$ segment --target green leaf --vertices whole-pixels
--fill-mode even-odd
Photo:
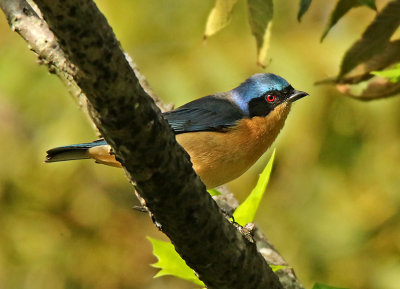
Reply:
[[[375,0],[359,0],[359,2],[363,5],[367,6],[374,10],[377,10]]]
[[[252,33],[256,37],[258,59],[257,60],[258,65],[264,66],[265,61],[267,54],[269,46],[269,42],[271,29],[271,22],[273,15],[273,0],[247,0],[248,7],[249,11],[249,20]]]
[[[221,195],[221,192],[217,191],[219,190],[214,189],[211,189],[207,190],[210,195],[212,196],[216,196]]]
[[[277,270],[283,269],[290,268],[289,266],[281,265],[269,265],[269,266],[272,270],[274,272],[279,271]]]
[[[358,83],[371,77],[370,73],[373,71],[379,71],[385,69],[385,68],[398,62],[400,62],[400,40],[396,40],[388,43],[385,48],[385,49],[371,57],[367,61],[359,63],[351,72],[347,74],[344,78],[340,79],[340,83],[349,83],[351,84]],[[333,83],[337,80],[333,79],[332,81]]]
[[[206,38],[216,33],[220,30],[227,26],[230,21],[233,8],[237,1],[238,0],[217,0],[214,7],[209,14],[205,29],[204,38]]]
[[[342,62],[340,72],[338,78],[340,79],[344,76],[359,64],[368,60],[375,55],[381,53],[387,46],[392,35],[396,30],[400,24],[400,1],[390,1],[380,13],[379,12],[372,23],[368,26],[361,39],[356,42],[346,53]]]
[[[311,4],[312,0],[300,0],[300,3],[298,15],[297,18],[299,23],[301,20],[301,19],[305,13],[306,13],[309,8],[310,4]]]
[[[400,63],[391,69],[380,71],[375,71],[371,72],[371,74],[387,78],[388,79],[392,82],[399,82],[400,80]]]
[[[339,0],[336,5],[333,12],[331,13],[330,18],[328,24],[325,29],[320,40],[322,42],[332,27],[350,10],[355,7],[357,7],[361,5],[361,3],[357,0]]]
[[[173,245],[168,242],[159,240],[149,237],[146,238],[152,243],[153,249],[153,253],[158,260],[155,264],[152,264],[153,267],[161,269],[154,277],[155,278],[167,275],[171,275],[176,277],[190,281],[196,284],[196,285],[205,286],[203,282],[199,280],[192,269],[186,265],[185,261],[183,260],[175,250]]]
[[[234,219],[239,225],[243,226],[249,223],[253,222],[255,215],[266,188],[269,181],[270,176],[275,155],[275,148],[267,165],[260,176],[256,186],[252,191],[245,201],[236,209],[233,215]]]
[[[315,283],[312,289],[346,289],[348,288],[336,287],[335,287],[319,283]]]

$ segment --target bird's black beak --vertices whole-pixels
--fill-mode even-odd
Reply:
[[[295,90],[288,98],[287,100],[290,102],[293,102],[310,94],[307,93],[302,91],[299,91]]]

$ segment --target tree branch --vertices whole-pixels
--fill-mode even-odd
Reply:
[[[94,3],[88,0],[71,0],[67,1],[43,0],[36,1],[45,21],[25,1],[17,0],[0,0],[0,6],[6,15],[11,27],[19,33],[46,64],[68,85],[75,96],[82,96],[81,90],[87,96],[90,115],[103,136],[113,148],[117,157],[122,163],[129,178],[145,201],[154,218],[175,245],[177,251],[198,274],[201,280],[210,288],[282,288],[280,283],[257,250],[256,246],[248,241],[224,218],[216,204],[205,190],[204,186],[194,172],[187,154],[176,142],[172,131],[168,124],[161,116],[159,109],[143,88],[133,70],[129,64],[104,16],[100,13]],[[289,288],[302,288],[296,283],[299,287],[284,287]],[[47,22],[51,28],[51,32],[47,26]]]

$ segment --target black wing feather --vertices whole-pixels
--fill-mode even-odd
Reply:
[[[221,131],[234,125],[245,116],[245,115],[239,107],[232,102],[222,96],[210,95],[190,102],[172,111],[163,114],[176,134],[188,132],[209,131]]]

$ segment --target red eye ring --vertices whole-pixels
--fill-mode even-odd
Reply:
[[[266,100],[269,102],[274,102],[276,98],[276,97],[277,96],[273,95],[270,94],[266,96]]]

